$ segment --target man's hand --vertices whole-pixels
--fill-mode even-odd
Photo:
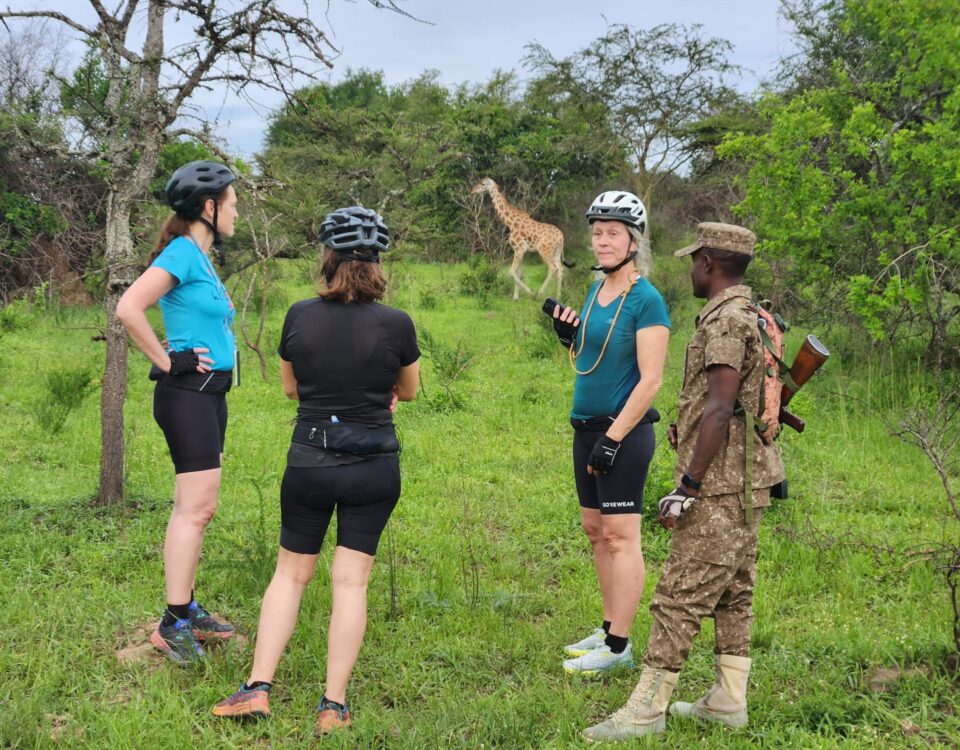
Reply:
[[[667,438],[670,445],[675,451],[678,449],[678,435],[677,426],[675,423],[669,425],[667,434]]]
[[[591,474],[607,474],[612,468],[621,444],[621,443],[612,439],[607,434],[603,434],[597,441],[588,459],[587,471]]]
[[[675,490],[661,499],[658,505],[659,510],[658,519],[662,526],[671,531],[681,514],[689,509],[697,499],[695,494],[680,484]]]

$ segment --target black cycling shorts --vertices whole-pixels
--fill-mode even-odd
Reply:
[[[203,392],[166,384],[171,375],[157,382],[154,392],[154,418],[164,433],[177,474],[213,469],[221,467],[220,454],[223,453],[228,413],[225,392]]]
[[[598,510],[603,514],[641,513],[645,481],[655,446],[655,430],[651,423],[640,423],[622,441],[610,473],[600,475],[587,473],[587,461],[596,443],[604,434],[608,425],[599,426],[596,430],[575,430],[573,440],[573,458],[576,487],[581,507]]]
[[[392,454],[345,465],[300,467],[287,465],[281,487],[281,525],[280,546],[292,552],[303,554],[318,554],[335,508],[337,516],[337,545],[372,555],[376,554],[380,538],[390,516],[399,499],[401,486],[398,455]]]

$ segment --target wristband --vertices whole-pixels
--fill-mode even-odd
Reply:
[[[701,489],[702,483],[694,480],[688,473],[684,473],[681,478],[681,484],[686,487],[695,491],[699,491]]]

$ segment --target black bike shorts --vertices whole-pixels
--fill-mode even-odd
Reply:
[[[575,430],[573,441],[573,458],[576,487],[581,507],[598,510],[603,514],[641,513],[645,481],[655,446],[655,433],[652,423],[640,423],[632,430],[622,442],[610,473],[600,475],[587,473],[587,461],[597,441],[603,436],[608,425],[602,426],[595,430]]]
[[[164,384],[168,377],[156,383],[154,394],[154,418],[164,433],[177,474],[213,469],[221,467],[220,456],[224,448],[228,412],[225,392],[207,393]]]
[[[394,454],[344,465],[299,467],[287,465],[281,487],[281,524],[280,547],[301,554],[319,554],[334,509],[337,515],[337,545],[373,556],[377,550],[380,538],[388,520],[399,499],[401,487],[398,455]]]

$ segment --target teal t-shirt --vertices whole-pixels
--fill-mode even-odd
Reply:
[[[210,350],[206,355],[213,359],[212,371],[230,371],[234,365],[235,340],[232,328],[235,314],[234,307],[208,256],[188,238],[180,237],[173,240],[151,264],[164,270],[176,277],[177,285],[159,300],[167,339],[170,350],[181,351],[201,346]]]
[[[602,360],[590,375],[576,375],[571,417],[581,419],[613,415],[620,411],[641,378],[637,362],[636,331],[655,325],[670,327],[669,315],[661,295],[648,280],[641,278],[635,283],[624,302]],[[607,307],[595,302],[586,321],[582,320],[578,330],[575,351],[580,352],[576,360],[577,369],[581,371],[589,370],[597,361],[620,302],[618,296]],[[602,285],[598,280],[590,287],[581,315],[585,315]]]

